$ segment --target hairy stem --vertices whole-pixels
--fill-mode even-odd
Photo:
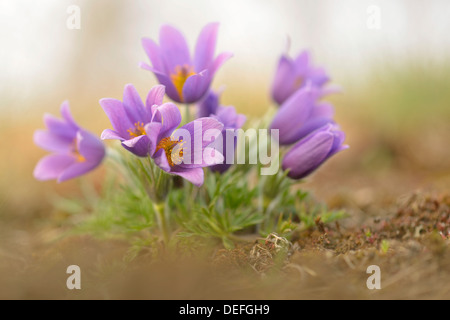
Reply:
[[[190,109],[189,104],[185,104],[185,118],[184,122],[187,123],[189,123],[191,118],[190,113]]]
[[[160,231],[163,236],[164,244],[168,245],[170,238],[170,234],[167,223],[164,211],[164,203],[159,203],[153,202],[153,207],[155,211]]]
[[[155,177],[152,163],[151,158],[152,157],[148,156],[148,161],[150,169],[151,179],[152,177],[152,181],[154,184],[156,180]]]

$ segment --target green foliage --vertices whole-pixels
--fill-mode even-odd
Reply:
[[[110,149],[110,171],[103,184],[102,190],[98,193],[88,184],[82,184],[81,188],[83,192],[83,199],[65,199],[57,198],[54,202],[56,208],[61,210],[74,216],[78,215],[83,217],[82,222],[79,223],[80,218],[75,219],[75,227],[74,232],[87,233],[101,237],[118,237],[122,238],[135,235],[135,233],[154,227],[154,211],[150,200],[147,193],[144,181],[138,177],[144,175],[137,165],[136,160],[129,157],[125,154],[120,154]]]
[[[383,241],[382,239],[381,245],[381,249],[382,253],[386,254],[389,251],[390,245],[389,241],[384,239]]]
[[[201,201],[193,205],[189,213],[183,206],[178,205],[180,213],[177,217],[177,222],[186,230],[178,235],[184,237],[193,236],[198,236],[208,238],[217,238],[222,240],[227,247],[232,247],[232,242],[233,234],[244,229],[253,227],[262,222],[263,218],[257,207],[253,204],[258,192],[256,187],[250,188],[238,172],[230,171],[222,176],[217,173],[209,172],[204,185],[197,198]],[[183,199],[178,197],[177,202],[183,204]]]
[[[305,198],[301,205],[301,209],[297,213],[297,214],[305,229],[311,228],[316,225],[318,217],[322,223],[327,224],[340,220],[347,217],[347,213],[342,210],[329,210],[324,204],[319,204],[306,195]]]
[[[55,203],[61,210],[78,217],[75,232],[86,233],[99,237],[113,237],[127,240],[131,245],[126,259],[132,260],[144,250],[157,251],[159,239],[164,239],[165,245],[176,246],[196,240],[202,240],[196,242],[221,243],[227,248],[231,248],[247,234],[256,234],[264,237],[274,232],[283,237],[289,238],[293,232],[301,226],[307,228],[314,226],[314,221],[319,215],[324,223],[343,218],[344,212],[328,212],[324,206],[316,203],[303,191],[298,188],[298,182],[287,178],[284,171],[272,176],[260,176],[260,166],[235,166],[223,174],[215,173],[205,168],[205,181],[202,187],[198,188],[176,176],[168,175],[154,165],[150,159],[137,158],[123,150],[109,150],[109,172],[100,193],[91,189],[90,185],[83,186],[83,201],[78,200],[58,199]]]

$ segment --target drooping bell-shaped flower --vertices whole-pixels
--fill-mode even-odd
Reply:
[[[273,100],[279,105],[281,105],[298,90],[310,83],[316,87],[320,88],[329,81],[329,77],[324,69],[320,67],[316,67],[312,65],[310,53],[307,51],[303,51],[294,59],[285,54],[280,57],[272,85],[271,95]]]
[[[279,108],[277,113],[274,117],[272,122],[270,128],[279,130],[279,141],[280,145],[288,145],[294,143],[321,127],[329,123],[333,123],[334,109],[331,104],[324,102],[318,101],[320,94],[320,90],[310,84],[298,90]]]
[[[334,125],[329,124],[313,132],[298,142],[287,152],[282,161],[282,166],[283,170],[289,170],[288,176],[293,179],[301,179],[309,175],[324,163],[328,159],[337,153],[348,148],[348,146],[343,144],[346,135]]]

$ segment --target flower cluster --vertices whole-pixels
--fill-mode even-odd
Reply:
[[[330,80],[324,69],[311,66],[309,53],[304,51],[294,60],[284,55],[280,58],[272,90],[272,97],[279,105],[279,109],[271,124],[271,129],[279,129],[279,145],[293,145],[283,158],[282,165],[283,170],[288,170],[288,176],[294,179],[302,179],[314,171],[329,158],[340,151],[349,148],[343,144],[345,136],[333,120],[334,109],[331,104],[321,101],[322,97],[331,91],[323,86]]]
[[[154,73],[160,84],[151,88],[144,101],[131,83],[125,86],[122,99],[104,98],[99,102],[110,121],[112,128],[104,130],[100,139],[77,124],[71,116],[67,101],[61,107],[62,120],[47,115],[43,118],[48,130],[36,130],[34,137],[35,144],[53,153],[39,161],[33,173],[38,180],[55,179],[59,182],[80,176],[96,168],[102,161],[105,155],[105,148],[101,140],[119,140],[123,148],[138,157],[150,159],[153,164],[166,173],[182,177],[196,186],[201,186],[204,181],[204,167],[209,167],[213,172],[223,173],[231,167],[230,159],[234,159],[237,141],[236,135],[246,121],[246,116],[237,113],[233,106],[223,106],[220,102],[220,93],[210,90],[215,73],[232,55],[226,52],[214,57],[218,28],[217,22],[205,26],[200,33],[192,56],[185,39],[180,31],[166,24],[160,29],[159,44],[148,38],[142,38],[142,45],[152,65],[141,62],[141,67]],[[333,155],[348,147],[342,144],[345,137],[333,120],[334,107],[320,99],[331,91],[324,86],[330,80],[324,69],[311,65],[309,52],[304,51],[295,60],[283,54],[279,61],[272,88],[272,98],[280,107],[269,128],[279,130],[279,144],[293,146],[283,157],[282,166],[292,179],[301,179],[312,172]],[[189,113],[189,104],[197,104],[197,117],[192,121],[182,118],[179,108],[172,102],[163,102],[166,96],[176,103],[184,103]]]
[[[238,113],[235,107],[223,104],[221,100],[222,91],[212,91],[211,86],[215,73],[232,55],[228,53],[215,54],[218,24],[214,23],[205,26],[200,33],[192,56],[182,32],[168,25],[160,28],[159,44],[148,38],[141,40],[151,64],[141,63],[141,67],[154,73],[159,84],[150,88],[145,97],[140,95],[133,84],[126,84],[121,98],[102,98],[99,103],[111,125],[98,137],[80,126],[73,119],[66,101],[61,106],[61,119],[48,115],[43,116],[46,130],[37,130],[34,135],[34,143],[51,153],[37,163],[34,172],[35,179],[65,181],[86,174],[99,166],[108,153],[125,179],[108,185],[92,212],[103,221],[95,224],[94,229],[105,226],[106,232],[138,232],[148,228],[152,234],[156,227],[165,245],[170,245],[173,234],[188,236],[214,237],[221,240],[226,247],[231,247],[236,231],[257,230],[262,234],[274,232],[285,234],[295,229],[295,224],[280,219],[291,215],[295,206],[299,218],[304,196],[293,185],[310,174],[336,153],[349,147],[344,144],[345,136],[334,121],[334,107],[321,99],[333,91],[327,84],[330,80],[324,69],[312,65],[309,52],[302,52],[295,60],[282,54],[275,74],[271,94],[278,107],[269,127],[266,121],[254,121],[245,132],[246,116]],[[104,140],[118,140],[123,152],[106,151]],[[180,113],[179,103],[184,104],[185,117]],[[231,168],[235,161],[243,166]],[[260,170],[260,175],[255,175],[255,170]],[[280,153],[282,158],[280,171]]]

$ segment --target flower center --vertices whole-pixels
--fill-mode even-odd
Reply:
[[[85,157],[80,154],[78,150],[77,149],[74,153],[77,162],[84,162],[86,161]]]
[[[184,142],[183,140],[177,141],[179,140],[174,140],[173,141],[171,137],[166,137],[161,140],[158,144],[155,152],[160,151],[158,150],[163,149],[166,155],[168,162],[171,167],[173,167],[173,166],[181,163],[183,159],[183,148],[180,148],[183,146]],[[178,148],[174,151],[173,149],[178,146]]]
[[[79,151],[77,144],[77,140],[76,137],[73,141],[73,149],[72,153],[75,158],[77,162],[85,162],[86,160],[86,159]]]
[[[300,88],[303,84],[304,82],[304,78],[302,76],[298,76],[295,80],[294,85],[296,89]]]
[[[131,128],[126,131],[129,133],[130,137],[138,137],[144,135],[146,135],[146,132],[144,128],[144,123],[142,122],[137,122],[134,124],[134,128]]]
[[[179,95],[181,101],[183,101],[183,96],[182,91],[184,84],[189,77],[196,74],[193,67],[186,64],[182,66],[179,65],[175,67],[174,73],[171,74],[170,77]]]

